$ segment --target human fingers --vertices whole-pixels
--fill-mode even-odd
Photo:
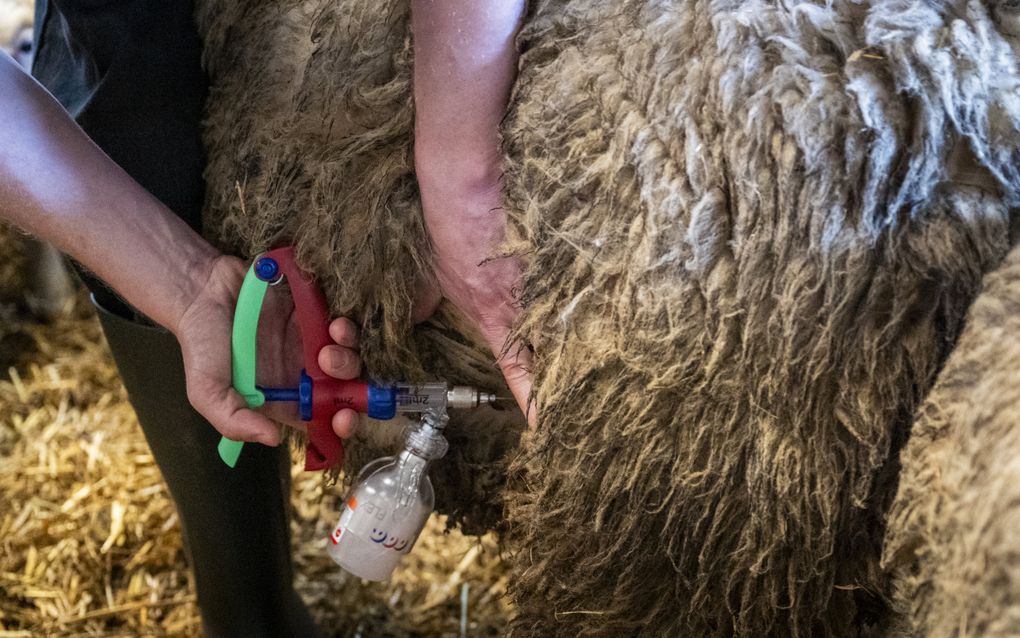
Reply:
[[[188,383],[188,398],[197,411],[211,423],[223,436],[234,441],[257,442],[269,446],[278,446],[281,440],[280,427],[270,419],[248,408],[243,399],[232,387],[215,389],[204,385],[201,381]]]
[[[526,418],[530,429],[534,429],[537,424],[537,405],[532,396],[532,373],[533,355],[530,349],[522,344],[516,343],[508,344],[509,329],[505,329],[502,338],[490,339],[489,344],[497,358],[497,362],[504,376],[508,387]]]
[[[358,346],[359,340],[358,329],[354,322],[345,317],[339,317],[330,322],[329,329],[329,334],[335,343],[355,350]]]
[[[340,410],[333,415],[331,425],[335,434],[342,439],[350,438],[356,432],[359,422],[358,413],[351,409],[344,408]]]
[[[258,413],[271,419],[273,422],[288,428],[302,432],[307,431],[307,424],[301,421],[297,404],[290,402],[266,402],[263,406],[258,409]]]
[[[348,347],[337,345],[329,345],[324,347],[319,351],[318,360],[319,365],[323,372],[334,378],[345,380],[358,378],[361,372],[361,359],[356,351]]]
[[[327,375],[340,379],[353,379],[359,377],[361,370],[361,360],[356,350],[359,342],[357,326],[347,317],[340,317],[330,322],[329,329],[330,336],[336,344],[323,347],[320,351],[318,357],[319,366]]]

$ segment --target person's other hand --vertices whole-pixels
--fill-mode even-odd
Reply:
[[[440,3],[427,0],[412,0],[412,26],[414,46],[415,162],[426,224],[432,241],[434,268],[442,294],[474,324],[495,356],[512,393],[533,427],[536,422],[536,410],[531,404],[531,351],[523,345],[507,341],[520,310],[514,295],[521,277],[521,266],[517,259],[495,257],[505,236],[506,222],[500,199],[502,171],[499,126],[505,115],[519,60],[514,39],[525,12],[525,0],[460,0]]]
[[[514,296],[521,279],[521,263],[513,257],[493,257],[505,237],[506,219],[501,203],[498,160],[492,161],[492,170],[484,172],[484,177],[472,184],[463,184],[450,179],[451,172],[443,171],[433,179],[428,155],[421,155],[418,162],[418,176],[426,224],[432,241],[434,268],[442,295],[455,305],[477,329],[496,358],[514,398],[533,427],[537,416],[535,406],[530,404],[532,381],[531,369],[532,353],[526,346],[508,341],[514,323],[521,310]]]
[[[182,348],[189,401],[222,434],[230,439],[274,446],[280,444],[282,433],[275,420],[296,428],[305,427],[298,418],[296,404],[268,404],[257,411],[247,408],[244,399],[232,387],[231,356],[231,333],[236,300],[248,266],[244,261],[228,256],[220,256],[214,260],[207,279],[180,319],[174,331]],[[257,376],[259,384],[267,386],[295,386],[302,368],[300,333],[294,317],[294,308],[289,295],[271,292],[266,296],[258,330]],[[339,379],[354,379],[360,375],[361,361],[357,349],[357,329],[351,321],[341,317],[331,322],[329,333],[335,344],[324,347],[319,353],[319,365],[325,373]],[[358,417],[353,410],[343,409],[333,417],[333,429],[342,439],[353,435]]]

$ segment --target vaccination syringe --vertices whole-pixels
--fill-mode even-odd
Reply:
[[[334,410],[349,408],[365,413],[370,417],[378,419],[389,419],[399,412],[422,412],[432,409],[443,410],[447,408],[472,408],[496,403],[497,398],[494,394],[480,391],[470,386],[449,386],[443,382],[377,384],[365,382],[348,381],[343,383],[344,391],[331,393],[327,400],[332,403]],[[301,411],[310,410],[313,402],[311,383],[303,383],[296,388],[279,388],[259,387],[267,402],[297,402]]]

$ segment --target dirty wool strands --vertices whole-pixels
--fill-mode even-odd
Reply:
[[[539,430],[513,449],[520,425],[485,423],[485,437],[453,423],[461,456],[443,460],[436,491],[477,503],[459,518],[475,525],[494,523],[501,512],[494,494],[504,475],[487,464],[512,452],[505,511],[516,572],[510,584],[520,611],[512,630],[521,635],[847,635],[884,628],[886,581],[879,564],[886,511],[895,491],[899,456],[913,415],[952,346],[984,274],[996,266],[1010,247],[1008,205],[1017,202],[1017,78],[1012,4],[972,2],[613,2],[534,2],[521,34],[521,71],[505,126],[507,208],[514,226],[509,249],[527,258],[521,335],[537,349],[536,392],[541,405]],[[411,334],[409,313],[416,281],[428,280],[428,251],[412,177],[411,47],[407,3],[228,3],[206,0],[198,11],[214,87],[209,106],[209,228],[225,244],[248,253],[293,235],[302,261],[326,282],[335,312],[352,312],[365,330],[367,365],[376,375],[439,373],[481,386],[496,370],[447,316]],[[363,441],[354,466],[378,453],[379,442]]]
[[[1018,360],[1020,353],[1020,252],[1014,250],[1003,267],[985,279],[985,288],[970,311],[966,329],[931,394],[922,407],[905,450],[899,490],[891,509],[882,565],[892,573],[893,600],[902,620],[899,635],[938,638],[963,635],[1002,637],[1020,634],[1020,562],[1017,557],[1016,532],[1019,520],[1020,484],[1017,480],[1020,455]]]
[[[546,423],[516,464],[509,514],[519,552],[514,590],[522,610],[516,627],[535,633],[552,623],[562,633],[677,635],[849,635],[882,622],[884,580],[879,568],[883,516],[895,486],[897,455],[913,412],[956,336],[983,272],[995,266],[1008,247],[1006,196],[1016,197],[1018,182],[1003,159],[1016,149],[1015,119],[987,117],[1014,104],[1016,77],[1012,46],[981,3],[943,3],[941,11],[915,3],[681,3],[671,6],[617,3],[594,18],[589,3],[542,4],[522,37],[527,52],[508,132],[511,210],[521,211],[521,242],[534,254],[525,287],[529,311],[523,328],[543,357],[538,388]],[[970,149],[998,180],[982,179],[959,149]],[[577,397],[605,398],[579,414]]]

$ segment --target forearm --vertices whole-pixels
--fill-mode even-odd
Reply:
[[[419,181],[424,189],[472,191],[492,189],[500,176],[499,124],[504,116],[516,70],[518,55],[514,43],[514,37],[524,12],[525,0],[412,0],[412,17],[415,52],[414,89],[416,114],[415,149]]]
[[[0,119],[0,217],[52,243],[98,275],[147,316],[172,330],[208,275],[217,252],[113,162],[82,132],[55,100],[8,57],[0,53]]]

